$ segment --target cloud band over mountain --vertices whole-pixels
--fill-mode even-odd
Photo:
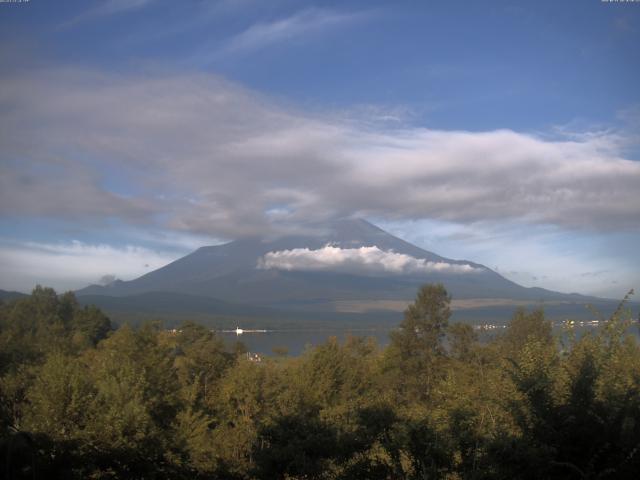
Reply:
[[[440,273],[462,274],[475,273],[482,270],[467,264],[456,264],[445,262],[433,262],[390,251],[384,251],[375,246],[355,248],[342,248],[335,246],[327,245],[322,248],[315,250],[304,248],[269,252],[260,259],[257,266],[262,269],[277,269],[291,271],[331,271],[349,273],[390,274],[417,274]]]
[[[261,234],[298,224],[354,215],[392,220],[435,219],[461,223],[516,221],[598,231],[637,230],[640,223],[640,163],[623,158],[628,139],[607,131],[554,139],[507,130],[479,132],[433,130],[413,127],[393,128],[361,118],[304,113],[278,104],[210,74],[112,74],[71,68],[43,69],[4,78],[0,101],[0,140],[3,146],[0,182],[0,214],[80,220],[118,219],[124,222],[227,237]]]

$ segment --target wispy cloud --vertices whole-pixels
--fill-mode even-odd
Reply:
[[[156,0],[106,0],[101,2],[96,6],[84,11],[60,25],[60,28],[67,28],[86,21],[140,9],[155,1]]]
[[[292,271],[334,271],[350,273],[390,274],[411,274],[444,273],[457,274],[478,272],[482,270],[465,263],[456,264],[445,262],[434,262],[391,251],[384,251],[376,246],[353,248],[342,248],[335,246],[327,245],[322,248],[315,250],[305,248],[268,252],[258,262],[257,267],[261,269],[276,269]]]
[[[99,283],[107,277],[119,278],[129,280],[165,265],[176,259],[176,255],[168,254],[133,245],[121,247],[99,244],[88,244],[77,241],[52,244],[42,243],[28,243],[21,245],[0,245],[0,287],[29,291],[37,284],[53,285],[62,290],[80,288],[92,283]]]
[[[596,277],[601,276],[605,274],[610,273],[608,270],[598,270],[600,271],[585,272],[580,274],[581,277]]]
[[[267,22],[256,23],[231,38],[213,55],[222,56],[237,54],[243,54],[263,49],[278,43],[290,41],[298,37],[315,34],[333,28],[350,24],[365,17],[367,13],[344,13],[313,8],[301,11],[287,17]]]
[[[618,233],[606,230],[593,232],[572,230],[544,224],[534,224],[505,219],[499,222],[478,222],[463,224],[429,220],[388,222],[376,222],[384,229],[406,240],[450,258],[470,258],[495,270],[507,278],[527,287],[539,286],[568,293],[577,292],[612,298],[620,298],[632,287],[639,285],[640,260],[636,254],[639,237],[637,232]],[[618,280],[618,286],[612,287],[611,280]]]

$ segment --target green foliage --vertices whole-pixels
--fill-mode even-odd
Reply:
[[[294,415],[279,416],[276,422],[265,427],[259,432],[267,447],[259,450],[256,456],[256,475],[260,478],[323,478],[330,467],[330,460],[341,457],[342,453],[336,427],[319,419],[317,415]]]
[[[511,400],[511,407],[522,434],[513,440],[512,449],[518,452],[519,461],[527,470],[527,478],[632,478],[640,468],[640,459],[637,454],[640,444],[640,372],[638,366],[639,347],[636,340],[625,335],[623,325],[629,323],[629,318],[623,319],[619,309],[596,335],[587,335],[573,344],[562,360],[559,352],[534,335],[530,335],[513,367],[511,374],[515,385],[522,397]]]
[[[512,357],[516,355],[529,341],[537,341],[545,345],[549,345],[553,343],[553,339],[551,323],[545,319],[544,312],[541,307],[529,313],[522,307],[516,310],[508,326],[504,335],[500,338],[499,343],[506,355]]]
[[[427,284],[420,289],[414,303],[408,307],[404,314],[404,318],[397,331],[391,332],[390,337],[391,342],[388,352],[388,362],[390,379],[395,381],[396,385],[403,397],[412,397],[416,396],[424,400],[428,398],[440,372],[439,363],[445,352],[443,341],[448,325],[448,321],[451,314],[450,307],[451,298],[442,284]]]
[[[451,312],[450,307],[451,298],[442,284],[428,284],[421,288],[414,303],[407,308],[404,315],[404,319],[401,323],[398,331],[392,333],[391,338],[392,346],[397,349],[399,354],[404,361],[416,358],[429,358],[443,353],[442,340],[445,334]]]
[[[472,359],[474,346],[478,340],[478,336],[474,331],[471,325],[459,323],[455,323],[450,325],[447,331],[447,335],[450,345],[450,355],[458,360],[467,361]]]
[[[112,330],[108,318],[94,307],[80,307],[72,293],[58,296],[52,289],[37,287],[30,297],[0,304],[0,454],[3,478],[220,479],[486,479],[635,478],[640,470],[640,347],[636,337],[626,334],[632,322],[624,303],[597,333],[571,338],[560,350],[542,310],[517,310],[503,336],[481,345],[471,325],[449,324],[450,298],[442,285],[427,285],[420,290],[387,348],[380,348],[372,341],[352,336],[341,343],[335,337],[295,358],[281,352],[260,362],[249,361],[241,344],[226,345],[210,330],[189,322],[171,333],[154,324]]]
[[[0,305],[0,374],[19,365],[42,362],[50,352],[63,352],[74,354],[106,338],[112,329],[109,319],[95,307],[80,307],[72,292],[58,296],[53,289],[37,286],[29,297]]]
[[[53,353],[47,357],[46,362],[39,368],[33,384],[26,394],[28,402],[25,414],[25,423],[23,427],[30,432],[45,433],[55,440],[67,440],[84,436],[88,421],[87,415],[91,415],[91,405],[96,393],[91,382],[86,369],[78,359],[58,353]]]

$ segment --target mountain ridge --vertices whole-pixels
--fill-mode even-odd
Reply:
[[[155,292],[171,292],[211,298],[226,302],[256,306],[300,309],[300,305],[313,300],[316,305],[323,299],[330,308],[331,302],[355,300],[405,300],[413,297],[420,284],[442,281],[455,299],[496,298],[536,301],[578,301],[601,300],[594,297],[561,293],[537,287],[523,287],[485,266],[471,261],[450,259],[421,248],[392,235],[363,219],[343,219],[318,227],[318,233],[282,236],[269,239],[253,237],[236,240],[220,245],[201,247],[189,254],[156,270],[129,281],[118,281],[106,286],[93,285],[77,291],[76,295],[127,296]],[[334,246],[337,252],[361,252],[368,247],[376,247],[380,254],[397,254],[423,265],[468,266],[475,273],[450,273],[446,271],[406,272],[399,274],[374,274],[359,272],[323,270],[315,271],[278,268],[259,268],[258,263],[267,253],[301,251],[306,255],[314,254],[328,245]]]

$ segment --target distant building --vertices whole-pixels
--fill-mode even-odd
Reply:
[[[247,360],[258,363],[262,362],[262,357],[257,353],[252,353],[248,352],[246,353],[247,357]]]

